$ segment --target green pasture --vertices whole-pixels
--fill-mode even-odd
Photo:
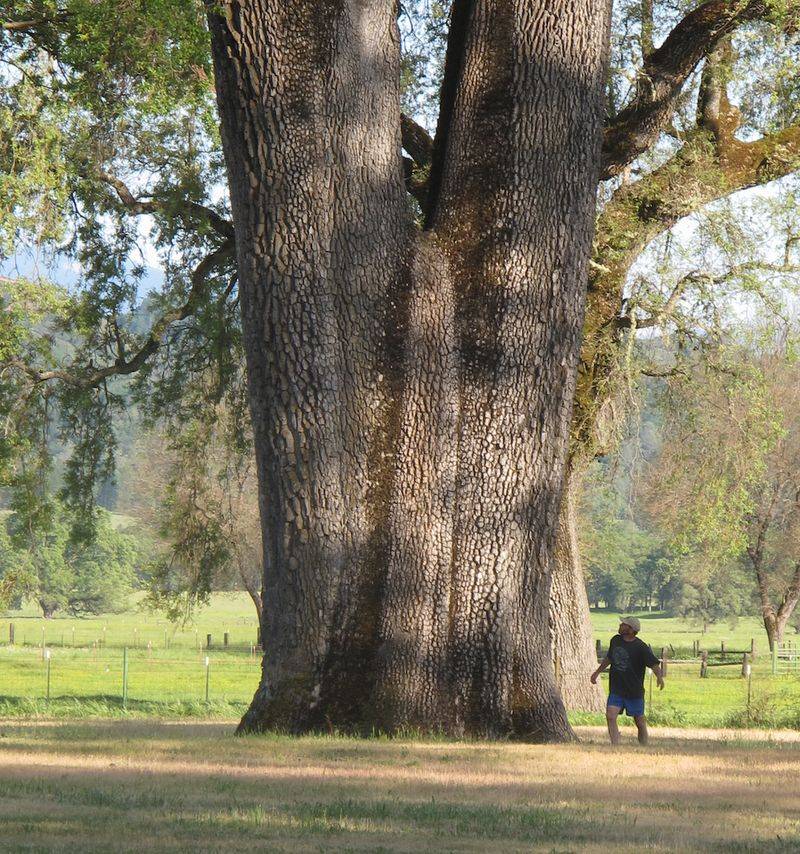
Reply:
[[[260,656],[256,647],[255,612],[248,596],[241,593],[217,593],[208,607],[198,611],[192,624],[173,625],[162,616],[134,607],[127,613],[88,618],[56,617],[45,621],[31,605],[0,618],[0,716],[99,717],[131,716],[236,718],[244,711],[258,683]],[[698,662],[669,664],[667,688],[661,693],[647,680],[649,719],[658,726],[800,728],[800,663],[773,678],[764,631],[755,617],[713,625],[704,633],[701,625],[656,613],[639,613],[643,626],[641,635],[657,652],[666,647],[670,660],[690,657],[695,639],[706,649],[719,651],[722,641],[728,650],[749,649],[751,637],[757,641],[751,680],[741,678],[741,655],[731,654],[731,666],[710,668],[708,678],[700,679]],[[592,615],[596,637],[604,648],[617,629],[619,614],[600,610]],[[574,724],[602,724],[603,714],[571,713]],[[128,657],[127,704],[122,704],[124,647]],[[14,625],[15,645],[8,645],[10,623]],[[49,655],[50,683],[48,702],[46,650]],[[230,644],[222,645],[225,632]],[[209,633],[213,646],[206,648]]]
[[[224,632],[229,633],[229,644],[248,652],[257,640],[257,620],[252,602],[246,592],[212,593],[210,606],[198,610],[192,622],[185,625],[173,624],[162,615],[142,608],[140,595],[134,595],[130,610],[124,613],[77,618],[61,614],[45,621],[34,603],[29,603],[23,608],[0,615],[0,644],[8,643],[8,623],[15,623],[15,645],[41,647],[43,638],[46,646],[92,646],[146,648],[149,641],[153,649],[199,649],[205,647],[207,635],[211,633],[213,646],[222,647]],[[655,612],[635,612],[642,622],[641,637],[658,652],[663,647],[670,648],[670,655],[690,654],[695,639],[706,649],[719,649],[721,641],[730,649],[749,649],[751,638],[755,639],[757,651],[766,656],[768,649],[763,623],[756,616],[710,624],[704,632],[702,623]],[[591,612],[594,631],[604,649],[618,626],[620,612],[601,609]],[[800,635],[790,627],[786,639],[800,641]]]
[[[740,650],[749,649],[751,640],[755,640],[757,655],[768,656],[769,648],[763,622],[758,617],[743,617],[707,625],[705,632],[702,622],[667,615],[661,612],[634,611],[632,615],[640,617],[642,628],[639,636],[659,654],[662,647],[668,647],[671,656],[691,655],[693,641],[698,640],[702,649],[719,650],[722,642],[730,649]],[[595,635],[606,649],[609,640],[617,631],[620,617],[631,615],[627,612],[623,612],[601,609],[592,611],[592,621]],[[800,641],[800,636],[794,628],[788,628],[785,641]]]
[[[131,609],[125,613],[76,618],[64,613],[45,620],[34,603],[28,603],[21,610],[9,611],[0,617],[0,644],[8,645],[10,624],[14,625],[15,646],[80,647],[124,648],[150,650],[201,650],[207,646],[207,635],[212,634],[212,648],[222,648],[225,633],[229,633],[229,646],[248,654],[257,642],[257,617],[252,601],[246,593],[215,593],[209,606],[198,610],[192,622],[184,624],[170,622],[164,615],[143,608],[141,594],[132,596]]]

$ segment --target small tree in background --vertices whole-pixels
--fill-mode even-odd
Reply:
[[[206,604],[212,590],[245,590],[252,600],[260,627],[262,614],[263,550],[249,422],[222,404],[165,435],[151,431],[138,442],[124,473],[132,487],[125,507],[162,536],[161,554],[149,566],[147,601],[176,620],[187,620],[198,605]]]
[[[121,612],[128,607],[128,599],[136,584],[136,572],[146,558],[138,537],[115,530],[108,512],[99,508],[96,515],[96,535],[89,543],[76,542],[70,538],[70,526],[61,506],[56,503],[54,518],[48,527],[34,530],[23,525],[23,518],[17,514],[10,515],[0,535],[0,579],[6,604],[25,597],[35,598],[45,618],[50,618],[60,611],[66,611],[73,615]]]
[[[791,332],[771,326],[754,336],[752,330],[719,342],[714,360],[701,362],[670,378],[665,387],[665,432],[669,437],[651,468],[646,491],[651,512],[671,534],[684,566],[684,591],[681,611],[709,620],[746,611],[755,591],[771,648],[782,639],[785,628],[800,598],[800,372],[795,357],[795,340]]]

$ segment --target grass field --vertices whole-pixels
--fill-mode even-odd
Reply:
[[[194,622],[186,626],[174,625],[163,616],[138,608],[140,597],[134,597],[129,612],[82,618],[59,615],[46,621],[33,604],[0,616],[0,644],[8,640],[8,623],[15,624],[15,644],[40,646],[43,638],[48,646],[90,646],[94,643],[108,647],[146,648],[149,641],[153,649],[195,649],[205,646],[208,633],[216,647],[222,647],[224,633],[228,632],[230,645],[247,650],[257,641],[256,618],[252,603],[246,593],[217,593],[212,595],[211,605],[198,611]],[[766,653],[767,647],[763,624],[756,616],[710,625],[704,634],[700,624],[654,612],[637,612],[643,623],[641,636],[656,649],[672,646],[676,654],[690,651],[695,639],[708,648],[718,648],[723,640],[730,648],[741,649],[749,646],[751,638],[755,638],[757,650]],[[618,627],[619,612],[602,610],[591,613],[595,633],[605,646]],[[800,641],[800,634],[789,628],[787,639]]]
[[[759,741],[722,734],[662,734],[645,750],[628,738],[617,750],[606,745],[602,732],[582,730],[583,743],[557,746],[269,736],[233,738],[230,725],[193,722],[174,724],[129,721],[21,723],[0,723],[0,818],[3,850],[91,852],[110,851],[219,851],[566,852],[650,851],[657,852],[790,852],[800,848],[800,741]]]
[[[215,594],[211,607],[200,611],[193,626],[172,626],[162,617],[143,611],[83,619],[65,617],[43,620],[32,607],[7,615],[0,623],[0,716],[95,717],[239,717],[258,684],[260,658],[255,647],[254,610],[246,594]],[[711,669],[709,678],[700,680],[698,664],[670,664],[667,690],[649,695],[648,715],[655,724],[699,727],[754,726],[769,728],[800,728],[800,669],[772,679],[762,629],[756,619],[740,620],[734,625],[715,625],[704,635],[699,626],[658,614],[642,614],[642,637],[657,650],[667,646],[671,657],[690,655],[694,639],[709,649],[718,649],[723,640],[729,649],[748,649],[752,637],[762,652],[756,659],[752,681],[742,680],[738,666]],[[600,612],[592,614],[596,636],[604,646],[617,629],[617,613]],[[123,647],[128,647],[128,701],[125,710],[122,706]],[[602,716],[573,712],[572,719],[575,724],[601,724]],[[50,653],[50,703],[46,702],[48,668],[42,652],[45,647]],[[14,624],[15,646],[8,646],[9,623]],[[208,699],[206,703],[206,656],[209,660]],[[212,649],[206,649],[206,635],[212,634]],[[229,635],[229,647],[223,647],[224,633]]]
[[[208,633],[212,635],[212,644],[217,648],[222,648],[225,632],[229,634],[229,644],[247,652],[257,641],[257,623],[255,609],[246,593],[217,593],[212,596],[211,605],[199,610],[193,622],[187,625],[173,624],[163,616],[140,607],[141,595],[132,596],[131,609],[125,613],[76,618],[60,614],[46,621],[33,603],[20,610],[8,612],[0,617],[0,643],[7,643],[9,636],[9,624],[14,624],[15,645],[65,647],[90,647],[94,645],[114,648],[146,649],[149,643],[153,650],[174,649],[197,650],[206,646]]]

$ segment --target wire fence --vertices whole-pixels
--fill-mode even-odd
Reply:
[[[29,619],[12,620],[0,625],[0,645],[12,647],[26,647],[74,649],[83,648],[123,648],[147,650],[169,649],[180,650],[227,649],[248,652],[260,646],[260,634],[252,619],[240,619],[225,627],[180,627],[166,621],[143,619],[136,623],[121,626],[96,620],[48,621]]]
[[[0,701],[73,699],[79,701],[105,699],[124,708],[130,703],[218,702],[249,703],[258,684],[262,654],[254,645],[216,649],[163,647],[115,648],[96,644],[88,647],[50,646],[0,646]],[[658,691],[651,674],[645,680],[648,713],[656,722],[693,725],[742,726],[749,722],[765,725],[800,727],[800,650],[788,645],[784,655],[779,648],[775,657],[765,654],[754,661],[748,652],[730,650],[723,656],[717,654],[666,660],[667,682],[665,691]],[[588,680],[589,673],[574,675]]]
[[[203,701],[246,702],[252,698],[260,675],[261,655],[215,655],[202,651],[200,655],[186,656],[156,654],[146,650],[105,650],[91,649],[76,650],[46,647],[42,650],[16,647],[0,649],[0,699],[79,699],[118,698],[124,706],[131,700],[165,703],[180,701]]]

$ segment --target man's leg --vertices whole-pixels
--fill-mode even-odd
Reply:
[[[622,709],[612,705],[607,705],[606,712],[606,717],[609,736],[612,745],[616,745],[620,743],[620,733],[617,721],[618,716]]]
[[[643,745],[648,745],[648,734],[647,723],[645,715],[634,715],[634,721],[636,725],[638,733],[638,742]]]

